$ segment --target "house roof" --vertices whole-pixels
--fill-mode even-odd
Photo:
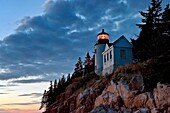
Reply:
[[[111,44],[116,47],[122,47],[120,46],[124,47],[128,47],[133,48],[132,44],[126,39],[124,35],[123,35],[120,37]]]
[[[105,49],[102,54],[106,53],[108,50],[112,48],[112,45],[114,47],[118,47],[129,48],[133,48],[132,44],[126,39],[124,35],[123,35],[120,37],[112,43],[107,43]]]

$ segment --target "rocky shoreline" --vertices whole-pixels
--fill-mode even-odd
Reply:
[[[157,86],[151,91],[145,91],[145,86],[143,82],[143,78],[141,74],[139,73],[137,74],[132,74],[127,76],[131,76],[130,81],[128,82],[124,81],[126,80],[121,79],[115,83],[114,79],[109,79],[105,77],[100,77],[99,79],[95,79],[95,78],[84,84],[85,87],[80,87],[80,83],[79,82],[75,82],[69,85],[63,93],[57,96],[56,101],[57,102],[53,103],[50,107],[48,107],[44,113],[170,113],[170,84],[165,84],[157,83]],[[122,79],[123,77],[125,75],[122,75]]]

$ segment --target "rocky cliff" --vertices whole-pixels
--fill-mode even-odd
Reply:
[[[86,77],[79,77],[81,78],[75,80],[66,88],[65,92],[62,93],[56,97],[56,102],[54,103],[49,107],[48,107],[44,113],[170,113],[170,84],[165,84],[157,83],[157,86],[153,89],[149,91],[146,90],[142,74],[138,71],[135,71],[135,73],[127,73],[115,71],[117,80],[116,78],[111,75],[111,77],[93,77],[90,81],[82,83],[80,79],[84,79]]]

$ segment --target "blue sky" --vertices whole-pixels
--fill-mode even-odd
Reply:
[[[23,17],[27,16],[31,16],[40,15],[43,13],[43,6],[44,0],[1,0],[0,3],[0,16],[1,14],[0,23],[0,27],[1,25],[0,29],[1,33],[0,31],[0,38],[1,40],[12,33],[14,33],[14,31],[19,23],[19,19],[20,21]]]
[[[22,112],[21,105],[25,107],[26,111],[32,111],[29,113],[36,113],[39,111],[33,111],[27,106],[39,106],[39,102],[43,90],[48,88],[49,81],[60,78],[63,74],[66,75],[73,72],[75,64],[79,56],[84,59],[86,52],[93,52],[94,45],[97,39],[97,34],[104,28],[106,32],[110,34],[110,41],[113,41],[123,35],[128,39],[136,37],[139,33],[140,29],[136,27],[136,24],[141,22],[141,17],[138,12],[146,10],[150,2],[149,0],[141,0],[143,1],[134,0],[60,0],[52,1],[54,0],[0,0],[0,72],[0,112],[16,113]],[[163,0],[163,4],[167,4],[170,0]],[[13,98],[14,99],[8,102],[9,98]],[[20,101],[15,102],[15,98]],[[10,108],[7,112],[6,108]],[[13,110],[12,112],[8,111]]]

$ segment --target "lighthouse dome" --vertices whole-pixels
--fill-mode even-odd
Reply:
[[[98,43],[99,44],[104,44],[109,43],[109,34],[105,32],[104,33],[104,29],[102,29],[102,32],[97,35]]]

